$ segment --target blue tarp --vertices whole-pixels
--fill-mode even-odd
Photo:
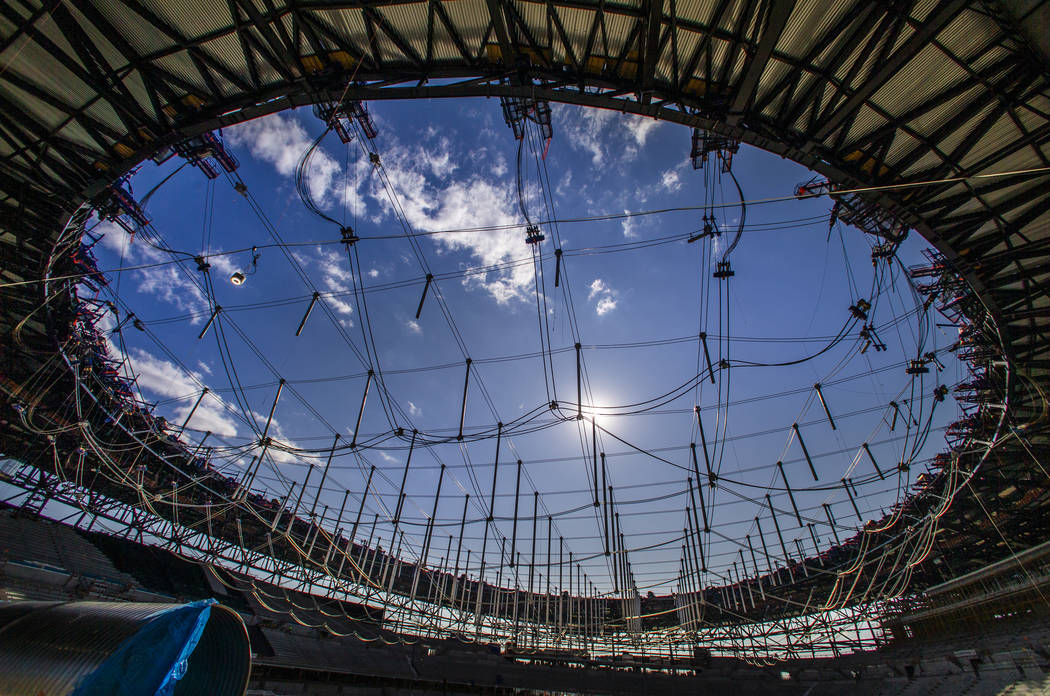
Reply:
[[[123,642],[99,668],[82,679],[72,696],[172,696],[178,680],[186,673],[188,660],[197,644],[208,620],[211,606],[215,601],[210,598],[153,614],[141,629]]]

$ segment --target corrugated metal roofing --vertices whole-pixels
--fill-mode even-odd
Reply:
[[[857,166],[851,144],[888,128],[900,131],[882,164],[892,166],[918,145],[933,149],[910,159],[910,172],[940,165],[942,155],[958,145],[983,117],[1012,98],[998,94],[957,128],[944,129],[937,144],[927,139],[1012,74],[975,76],[1023,44],[983,9],[926,0],[913,4],[907,17],[891,17],[892,10],[859,2],[803,0],[793,3],[782,26],[770,27],[773,10],[764,6],[762,16],[747,13],[754,4],[736,0],[687,0],[672,5],[668,0],[586,3],[574,2],[571,6],[523,0],[497,0],[498,21],[541,87],[548,60],[560,81],[574,68],[553,19],[558,19],[584,73],[569,83],[598,79],[616,90],[621,99],[682,103],[716,119],[735,103],[762,104],[763,132],[780,132],[788,142],[813,141],[807,149],[829,162],[862,181],[874,168]],[[506,84],[510,66],[485,0],[460,0],[440,2],[464,46],[460,47],[427,1],[340,6],[304,1],[291,6],[245,0],[217,4],[209,0],[141,0],[141,6],[110,0],[93,0],[70,11],[103,63],[87,66],[57,17],[45,13],[0,55],[11,75],[26,80],[117,132],[127,131],[127,118],[118,118],[108,95],[96,100],[98,87],[113,81],[98,70],[121,76],[138,107],[159,123],[148,124],[155,133],[170,131],[171,123],[153,107],[154,98],[163,105],[193,89],[203,102],[200,115],[223,110],[222,103],[243,89],[234,80],[272,95],[302,90],[298,51],[312,55],[315,45],[299,32],[309,28],[331,51],[342,52],[341,66],[354,65],[347,55],[362,54],[367,62],[354,73],[363,82],[383,78],[371,70],[369,57],[377,47],[384,71],[430,79],[470,73]],[[1045,72],[1025,76],[1020,88],[1031,106],[999,119],[960,162],[963,168],[1047,127],[1048,96]],[[68,115],[0,79],[0,91],[48,129],[58,127]],[[890,121],[920,107],[942,91],[969,82],[970,89],[904,124]],[[78,145],[96,150],[99,160],[121,159],[84,130],[90,122],[67,134]],[[1045,136],[1020,146],[997,167],[1040,159]],[[661,22],[656,34],[663,40],[654,65],[645,64],[650,9],[656,10]],[[122,34],[121,39],[142,57],[131,64],[116,40],[91,20],[91,6]],[[938,23],[916,50],[897,62],[872,91],[865,86],[926,30],[926,22]],[[11,8],[0,16],[0,32],[10,37],[29,14]],[[769,55],[753,83],[744,83],[761,48]],[[432,65],[416,65],[411,53],[426,61],[428,36],[432,36]],[[49,39],[64,55],[58,57],[35,37]],[[539,54],[524,40],[525,28],[538,44]],[[161,69],[144,80],[141,73],[148,64]],[[885,32],[901,27],[884,51]],[[184,109],[178,117],[192,122],[196,116]],[[365,17],[369,12],[376,19],[370,33]],[[817,107],[797,101],[806,97],[817,100]],[[692,74],[675,74],[686,69],[695,56]],[[867,105],[849,100],[861,92]],[[646,81],[647,95],[633,94]],[[751,91],[740,103],[739,89]],[[827,149],[841,142],[842,153]],[[159,81],[165,89],[151,96]]]

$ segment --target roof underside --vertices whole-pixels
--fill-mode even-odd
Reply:
[[[942,182],[872,193],[873,199],[909,223],[937,247],[980,297],[994,330],[1016,378],[1006,395],[1013,425],[1032,423],[1026,435],[1038,458],[1046,449],[1044,398],[1029,386],[1047,384],[1050,354],[1050,189],[1045,168],[1050,167],[1050,69],[1045,62],[1045,35],[1031,28],[1049,13],[1047,0],[1017,0],[1006,9],[995,2],[914,0],[621,0],[454,0],[343,2],[331,0],[84,0],[13,0],[0,5],[0,239],[21,244],[61,225],[74,206],[160,148],[193,134],[317,100],[517,95],[622,110],[717,131],[796,160],[848,188]],[[1031,473],[1034,461],[1014,442],[1000,445],[993,467],[1003,479]],[[950,534],[938,538],[960,553],[985,532],[962,513],[944,518]],[[1043,524],[1021,545],[1030,546],[1046,538]],[[39,277],[39,269],[7,266],[21,277]],[[1032,506],[1046,497],[1046,491],[1025,498]],[[1001,487],[985,477],[992,498]]]
[[[1047,13],[1045,1],[1011,2],[1009,12],[981,2],[808,2],[743,0],[583,2],[480,0],[385,2],[231,0],[227,3],[130,0],[73,3],[21,0],[0,7],[0,156],[3,162],[3,199],[9,208],[19,204],[18,186],[29,181],[46,191],[85,194],[181,132],[201,130],[341,92],[352,77],[351,96],[399,98],[529,91],[559,100],[619,108],[724,131],[797,160],[847,185],[905,183],[1033,169],[1050,165],[1050,92],[1037,31],[1019,31]],[[1045,175],[972,179],[885,196],[959,266],[1007,328],[1015,358],[1045,368],[1045,345],[1038,337],[1049,321],[1047,230],[1050,214]],[[993,253],[991,265],[977,259]]]

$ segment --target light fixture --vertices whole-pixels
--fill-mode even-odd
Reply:
[[[236,271],[230,276],[230,281],[233,285],[238,286],[242,285],[246,281],[246,277],[241,271]]]

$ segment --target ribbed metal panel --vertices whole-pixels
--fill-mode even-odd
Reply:
[[[425,56],[426,48],[426,25],[428,13],[427,6],[421,3],[396,5],[383,8],[382,14],[389,21],[392,26],[407,42],[418,55]]]
[[[928,45],[921,50],[879,89],[873,97],[879,103],[893,104],[895,109],[906,111],[927,100],[931,93],[937,93],[958,82],[963,75],[958,67],[941,51],[934,46]],[[921,89],[916,88],[921,85]]]
[[[869,134],[880,126],[884,124],[884,119],[873,109],[869,105],[865,104],[859,109],[855,118],[848,132],[846,142],[852,142],[856,139]]]
[[[469,49],[474,49],[480,47],[483,35],[488,25],[489,17],[487,6],[484,0],[457,0],[453,2],[442,3],[444,8]],[[495,40],[493,36],[490,40]]]
[[[11,60],[18,50],[18,44],[25,42],[25,38],[20,41],[15,42],[11,45],[7,46],[6,50],[0,52],[0,60],[3,60],[5,63]],[[0,35],[7,36],[13,35],[16,29],[16,25],[12,23],[3,17],[0,17]]]
[[[605,24],[608,30],[610,54],[614,57],[618,55],[625,45],[627,37],[637,20],[636,18],[622,15],[615,15],[607,13],[605,17]]]
[[[373,21],[375,42],[380,52],[380,57],[384,64],[404,65],[409,63],[409,60],[397,45],[380,26],[378,22]],[[392,14],[396,7],[375,8],[375,14],[382,16],[391,27],[395,26],[392,20]],[[367,54],[372,55],[371,43],[367,39],[360,44],[365,47]]]
[[[960,95],[941,106],[933,108],[908,121],[909,128],[920,134],[926,135],[932,132],[954,115],[967,104],[971,103],[978,93],[979,88],[975,87],[967,90]],[[896,107],[901,109],[901,113],[906,113],[905,104]]]
[[[156,63],[166,71],[178,77],[203,92],[206,90],[206,84],[198,71],[193,67],[192,63],[185,54],[182,53],[157,59]],[[264,63],[260,62],[261,65],[268,65]]]
[[[1008,142],[1017,137],[1016,129],[1009,117],[1004,115],[997,119],[997,127],[994,125],[987,137],[982,137],[974,146],[969,156],[979,159],[999,149]],[[942,139],[942,151],[948,153],[953,151],[969,136],[970,132],[995,110],[998,105],[994,102],[985,106],[973,117],[965,121],[960,119],[956,122],[948,121],[947,125],[956,129]]]
[[[61,115],[58,111],[42,101],[16,87],[11,87],[10,92],[20,100],[20,108],[25,112],[29,114],[52,127],[57,127],[62,121]]]
[[[69,121],[60,131],[63,137],[85,148],[89,148],[95,145],[95,141],[80,124],[74,121]]]
[[[108,101],[97,100],[86,112],[93,118],[115,129],[118,133],[123,131],[122,123],[112,105]]]
[[[63,100],[74,106],[81,106],[93,96],[94,92],[76,77],[64,62],[55,59],[53,55],[34,42],[21,42],[17,63],[7,68],[53,95],[61,95]],[[11,88],[4,84],[5,91]]]
[[[45,22],[39,22],[34,26],[35,30],[45,37],[67,55],[62,59],[80,68],[84,68],[84,64],[81,58],[77,54],[65,35],[54,21],[53,20]]]
[[[909,171],[926,171],[933,167],[937,166],[943,163],[943,158],[934,152],[928,152],[919,158]]]
[[[0,694],[50,694],[61,695],[71,693],[80,680],[97,669],[123,641],[132,636],[156,612],[175,605],[111,604],[91,602],[75,603],[42,603],[33,602],[0,608]]]
[[[176,608],[182,605],[91,602],[56,603],[52,602],[24,602],[0,606],[0,694],[7,696],[65,695],[71,693],[84,678],[94,672],[124,643],[162,612]],[[235,696],[244,693],[250,669],[247,632],[238,615],[225,607],[213,606],[203,634],[189,661],[189,669],[174,693],[180,696],[200,695]],[[135,648],[148,651],[150,645]]]
[[[958,55],[966,57],[977,49],[982,48],[995,39],[997,35],[993,25],[988,24],[986,17],[976,12],[965,11],[960,14],[939,33],[937,39],[941,44]],[[971,62],[971,66],[978,65]]]
[[[785,53],[795,58],[802,58],[816,41],[824,35],[849,9],[846,5],[831,5],[820,0],[810,0],[797,3],[795,9],[790,16],[776,47],[777,52]]]
[[[860,121],[850,124],[853,138],[885,125],[884,115],[902,114],[949,84],[971,77],[944,51],[954,52],[965,61],[1001,30],[982,12],[967,9],[954,18],[937,36],[938,46],[927,45],[870,97],[877,110],[861,112]],[[716,18],[717,0],[684,0],[674,5],[678,28],[678,64],[681,68],[700,42],[696,27],[713,23],[719,32],[735,34],[740,40],[729,56],[731,43],[720,37],[712,40],[714,75],[726,74],[729,88],[739,80],[746,62],[746,46],[758,39],[758,18],[743,11],[751,4],[735,0]],[[143,0],[143,6],[189,40],[206,35],[210,39],[198,48],[247,80],[248,71],[229,5],[208,0]],[[77,109],[94,97],[94,91],[63,65],[83,66],[55,21],[45,17],[33,26],[68,55],[57,61],[33,41],[18,41],[0,57],[18,57],[7,69],[38,85]],[[800,60],[842,18],[858,11],[856,4],[799,0],[787,21],[770,62],[755,89],[758,99],[792,68],[777,58],[783,54]],[[95,2],[100,13],[123,34],[122,39],[184,82],[208,92],[208,85],[179,43],[122,2]],[[552,8],[558,13],[579,59],[596,13],[588,8],[550,6],[532,2],[514,2],[541,47],[556,46],[552,59],[557,63],[569,63],[560,36],[555,37],[547,16]],[[599,32],[591,49],[597,55],[619,56],[645,5],[641,1],[605,6],[605,32]],[[376,6],[376,11],[422,56],[426,54],[428,4],[408,2]],[[842,92],[848,95],[861,87],[873,68],[874,55],[862,54],[864,37],[853,37],[853,55],[841,64],[822,95],[817,111]],[[441,3],[472,54],[479,49],[489,23],[489,7],[483,0],[459,0]],[[371,51],[360,8],[347,5],[333,10],[302,9],[367,53]],[[111,38],[88,22],[75,3],[70,8],[108,62],[117,67],[127,62]],[[40,124],[53,128],[67,118],[62,112],[6,87]],[[921,0],[912,9],[909,24],[894,41],[893,51],[910,39],[937,5],[936,0]],[[446,65],[460,60],[460,52],[441,25],[434,27],[433,58]],[[963,100],[959,100],[907,125],[923,134],[934,131]],[[377,29],[375,38],[387,64],[404,65],[407,58],[382,29]],[[277,4],[276,16],[269,3],[252,1],[259,15],[270,22],[278,18],[289,33],[292,26],[291,12]],[[134,73],[124,79],[136,100],[148,113],[153,111],[141,78]],[[667,41],[654,70],[665,82],[673,77],[672,45]],[[108,106],[95,105],[87,113],[117,131],[125,127]],[[284,79],[262,60],[257,60],[261,81],[275,85]],[[973,59],[970,68],[977,70],[1010,48],[990,50]],[[1006,123],[1001,133],[989,134],[989,142],[1006,142],[1021,135]],[[621,67],[621,78],[631,79],[639,58],[632,50]],[[837,39],[812,62],[817,72],[844,39]],[[79,128],[64,135],[90,149],[97,147]],[[210,72],[223,93],[232,94],[236,89],[216,71]],[[853,70],[855,59],[863,63],[848,85],[836,84]],[[262,41],[258,30],[239,16],[240,27]],[[808,125],[808,106],[795,125],[801,130]],[[1038,128],[1040,119],[1026,114],[1028,130]],[[702,88],[682,76],[681,85],[695,92]],[[0,29],[5,33],[15,30],[7,19],[0,19]],[[910,148],[896,144],[892,155],[901,156]],[[801,80],[797,93],[813,78],[811,72]],[[663,12],[669,17],[671,3],[663,1]],[[694,76],[705,78],[703,62]],[[776,101],[765,112],[775,117]],[[303,51],[312,52],[313,47],[303,42]],[[608,48],[602,46],[603,36],[608,38]]]
[[[179,29],[187,38],[195,38],[230,26],[232,20],[228,3],[211,0],[179,0],[179,2],[167,2],[163,0],[141,0],[141,4],[158,16]]]
[[[219,63],[229,67],[232,72],[247,82],[249,75],[241,47],[236,37],[231,34],[220,36],[201,45],[201,50],[216,58]],[[213,77],[223,88],[229,92],[235,91],[234,85],[225,78],[213,71]]]
[[[1031,182],[1022,181],[1016,184],[998,189],[992,192],[985,192],[981,197],[988,203],[993,206],[1001,203],[1027,190],[1032,186]],[[959,214],[978,211],[981,209],[981,205],[975,200],[959,208]]]
[[[79,27],[90,39],[106,62],[112,69],[116,70],[127,65],[128,61],[114,46],[107,35],[101,32],[76,9],[76,4],[71,4],[70,13],[75,19]]]
[[[98,10],[112,26],[122,33],[122,38],[140,54],[154,52],[171,44],[171,38],[166,35],[144,19],[136,12],[119,3],[101,4],[96,6]]]
[[[1034,130],[1041,126],[1045,121],[1043,114],[1050,113],[1050,96],[1044,95],[1031,95],[1026,104],[1015,110],[1015,113],[1027,130]]]
[[[573,8],[560,7],[556,11],[567,35],[574,44],[573,48],[574,52],[581,53],[586,41],[591,24],[594,18],[594,12]],[[679,42],[684,34],[680,33]],[[577,58],[582,57],[577,54]]]
[[[334,10],[332,11],[317,11],[312,14],[314,18],[330,26],[336,34],[347,38],[355,45],[360,47],[365,56],[369,54],[366,28],[360,10]]]
[[[190,658],[186,675],[177,683],[174,696],[203,696],[207,695],[226,696],[239,696],[245,692],[250,674],[251,661],[250,646],[246,628],[239,615],[231,609],[213,604],[208,622],[197,646]]]

